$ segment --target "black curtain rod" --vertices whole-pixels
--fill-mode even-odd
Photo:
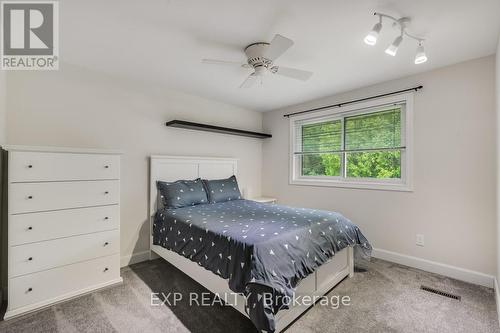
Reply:
[[[296,115],[301,114],[318,111],[325,109],[336,107],[339,107],[350,104],[364,101],[377,98],[398,94],[411,91],[417,91],[423,88],[423,86],[422,85],[414,87],[392,92],[364,98],[349,101],[336,104],[330,105],[325,106],[312,109],[301,111],[296,112],[288,114],[285,114],[284,117],[288,117]]]

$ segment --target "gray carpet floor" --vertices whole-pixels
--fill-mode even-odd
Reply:
[[[357,272],[353,278],[344,280],[327,295],[350,296],[350,305],[336,309],[326,306],[316,305],[289,327],[287,332],[478,332],[499,332],[493,290],[380,260],[373,259],[365,271]],[[151,291],[167,293],[177,291],[186,293],[193,292],[203,293],[205,289],[162,259],[152,261],[133,265],[122,270],[123,284],[74,299],[19,318],[0,322],[0,332],[197,332],[256,332],[249,320],[230,307],[219,306],[209,307],[190,307],[186,299],[175,306],[151,306]],[[420,290],[421,284],[445,290],[462,297],[461,302]]]

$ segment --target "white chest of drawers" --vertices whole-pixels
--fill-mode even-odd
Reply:
[[[7,291],[7,309],[5,320],[84,293],[121,282],[120,267],[120,152],[106,150],[34,147],[20,146],[3,146],[7,160],[7,173],[2,180],[7,193],[6,208],[7,242],[6,246],[7,274],[3,274]]]

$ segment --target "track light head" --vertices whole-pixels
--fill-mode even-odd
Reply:
[[[402,35],[401,35],[397,37],[393,42],[385,51],[386,54],[393,56],[395,56],[397,53],[399,46],[401,43],[403,39]]]
[[[372,29],[367,35],[364,40],[364,42],[368,45],[372,46],[376,44],[379,34],[382,28],[382,26],[381,22],[378,22],[378,23],[374,25]]]
[[[428,59],[421,41],[419,44],[417,48],[414,64],[420,64],[425,63]]]

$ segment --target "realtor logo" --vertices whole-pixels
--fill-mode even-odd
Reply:
[[[8,70],[58,70],[58,2],[54,1],[1,1],[1,69]]]

